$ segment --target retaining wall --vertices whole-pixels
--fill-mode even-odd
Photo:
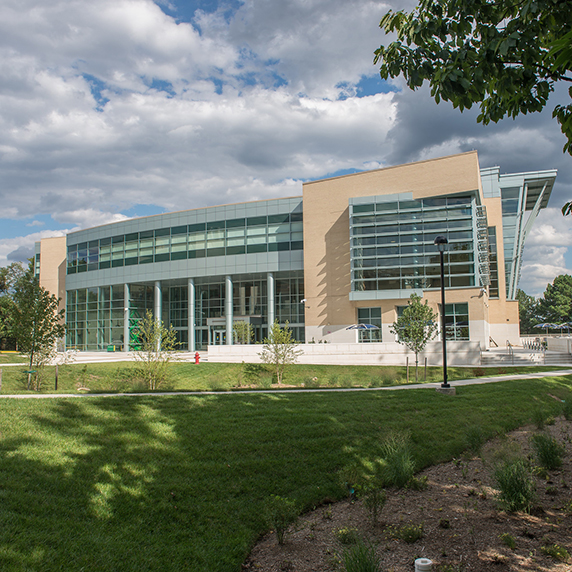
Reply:
[[[415,364],[415,355],[404,346],[396,343],[377,343],[337,344],[330,343],[326,344],[297,344],[297,348],[302,350],[303,354],[299,356],[297,363],[307,364],[370,365],[405,365],[408,356],[410,365]],[[262,350],[262,344],[236,345],[208,346],[208,362],[229,363],[261,363],[259,354]],[[479,342],[461,341],[449,341],[447,345],[447,364],[461,366],[477,366],[481,364],[481,352]],[[442,365],[442,342],[430,342],[423,353],[419,353],[419,364],[423,364],[426,356],[428,360],[428,364],[433,366]]]

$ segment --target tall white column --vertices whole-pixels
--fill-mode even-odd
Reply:
[[[268,328],[269,332],[275,320],[275,286],[273,273],[267,273],[267,304],[268,324]]]
[[[129,284],[125,283],[124,286],[124,332],[123,336],[124,340],[124,344],[123,348],[125,352],[129,352],[130,332],[130,293]],[[110,293],[112,294],[112,289]]]
[[[233,288],[232,277],[228,274],[225,279],[226,286],[225,297],[225,305],[226,327],[226,345],[232,345],[233,341]]]
[[[194,352],[196,348],[195,337],[195,291],[195,286],[193,278],[189,278],[188,281],[188,352]]]

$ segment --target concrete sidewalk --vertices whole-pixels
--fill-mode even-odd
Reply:
[[[8,395],[0,394],[0,398],[31,399],[58,398],[119,397],[179,396],[231,395],[252,394],[278,394],[301,393],[341,392],[388,391],[411,389],[431,389],[435,390],[440,387],[441,383],[426,383],[422,384],[413,384],[372,388],[352,388],[280,389],[248,390],[220,391],[185,391],[163,392],[123,393],[48,394],[14,394]],[[478,385],[523,379],[536,379],[548,377],[557,377],[572,375],[572,369],[564,369],[559,371],[546,372],[468,379],[449,382],[452,388],[470,385]]]

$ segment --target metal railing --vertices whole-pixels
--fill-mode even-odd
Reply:
[[[509,354],[509,356],[511,359],[511,364],[514,365],[514,350],[512,345],[508,339],[506,342],[506,346],[508,350]]]
[[[545,351],[546,347],[546,343],[540,338],[523,338],[521,340],[523,348],[528,350],[537,351]]]

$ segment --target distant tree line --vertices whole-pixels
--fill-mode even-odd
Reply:
[[[540,334],[542,330],[534,327],[541,323],[547,323],[560,324],[568,322],[572,322],[572,276],[568,275],[560,275],[555,278],[552,284],[548,284],[546,289],[542,297],[538,299],[528,295],[523,291],[519,289],[517,293],[517,299],[519,304],[520,330],[521,334]]]

